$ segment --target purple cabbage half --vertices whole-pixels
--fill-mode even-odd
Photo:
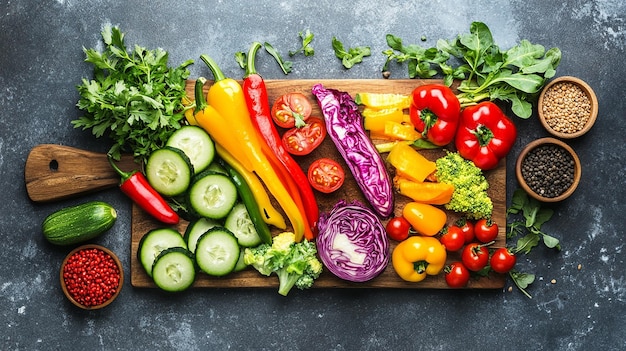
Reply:
[[[330,212],[321,214],[318,224],[319,233],[316,239],[316,244],[319,256],[325,267],[336,276],[347,281],[358,282],[365,282],[377,276],[386,269],[390,259],[389,248],[389,242],[383,225],[378,217],[367,207],[357,201],[350,204],[341,199]]]
[[[389,217],[393,211],[394,203],[392,185],[383,160],[363,128],[361,115],[357,105],[347,92],[324,88],[322,84],[317,84],[312,87],[312,92],[316,97],[323,114],[328,134],[347,164],[362,192],[375,211],[383,218]]]

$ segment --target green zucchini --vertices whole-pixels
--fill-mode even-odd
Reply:
[[[42,231],[45,238],[51,243],[57,245],[70,245],[86,241],[97,237],[110,229],[114,224],[117,218],[117,213],[115,209],[107,203],[99,201],[92,201],[86,203],[62,209],[55,212],[46,217],[42,224]]]

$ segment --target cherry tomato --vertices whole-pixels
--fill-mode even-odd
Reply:
[[[288,130],[283,134],[282,139],[283,145],[289,153],[299,156],[306,155],[310,153],[321,144],[326,136],[326,129],[324,123],[320,118],[314,117],[310,117],[302,127],[295,127]]]
[[[451,225],[444,229],[443,234],[440,238],[440,242],[446,247],[446,250],[452,252],[460,250],[465,244],[465,237],[461,230],[461,228],[455,225]]]
[[[468,269],[475,272],[479,271],[486,267],[489,261],[489,252],[487,247],[478,243],[473,242],[465,246],[462,252],[461,257],[463,263],[466,267]]]
[[[490,265],[493,270],[498,273],[507,273],[515,266],[516,262],[516,257],[511,251],[506,248],[499,248],[494,251],[491,257],[490,261]]]
[[[456,225],[460,228],[464,235],[466,244],[471,242],[473,241],[475,237],[474,230],[474,224],[468,219],[464,218],[460,218],[456,223]]]
[[[302,127],[311,114],[312,106],[308,99],[302,93],[292,92],[283,95],[277,98],[272,106],[271,113],[273,120],[280,127],[285,128]]]
[[[400,216],[401,217],[395,217],[389,220],[386,226],[386,231],[389,238],[398,241],[402,241],[408,238],[411,229],[411,225],[405,218]]]
[[[498,234],[498,225],[490,219],[480,219],[475,223],[474,228],[474,234],[477,240],[483,243],[487,243],[491,241],[495,240]]]
[[[470,277],[470,273],[468,269],[464,266],[462,262],[456,261],[444,267],[445,280],[448,286],[454,288],[461,288],[466,286],[469,281]]]
[[[345,179],[345,173],[341,165],[332,159],[326,158],[321,158],[314,161],[308,168],[308,178],[311,185],[317,190],[324,193],[330,193],[341,187]]]

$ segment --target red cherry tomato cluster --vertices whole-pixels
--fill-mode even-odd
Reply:
[[[462,218],[453,225],[449,226],[443,230],[439,238],[443,245],[451,252],[460,252],[460,260],[454,262],[447,265],[444,269],[445,279],[448,286],[454,288],[461,288],[467,286],[472,273],[477,273],[487,269],[502,274],[507,273],[512,270],[515,265],[516,261],[515,253],[510,249],[506,248],[500,248],[490,251],[489,247],[497,237],[499,228],[497,224],[490,219],[481,219],[473,223],[470,221]]]

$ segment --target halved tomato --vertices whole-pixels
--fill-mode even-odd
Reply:
[[[274,121],[279,127],[285,128],[302,127],[310,116],[312,110],[312,106],[310,102],[303,93],[292,92],[283,95],[276,99],[273,105],[272,104],[271,114]]]
[[[300,156],[309,154],[320,145],[326,136],[326,129],[324,123],[320,118],[314,117],[310,117],[307,121],[304,126],[291,128],[282,135],[282,143],[288,152],[294,155]]]
[[[340,188],[344,182],[345,178],[345,173],[341,165],[332,159],[323,157],[314,161],[310,166],[308,170],[308,179],[313,188],[324,193],[330,193]]]

